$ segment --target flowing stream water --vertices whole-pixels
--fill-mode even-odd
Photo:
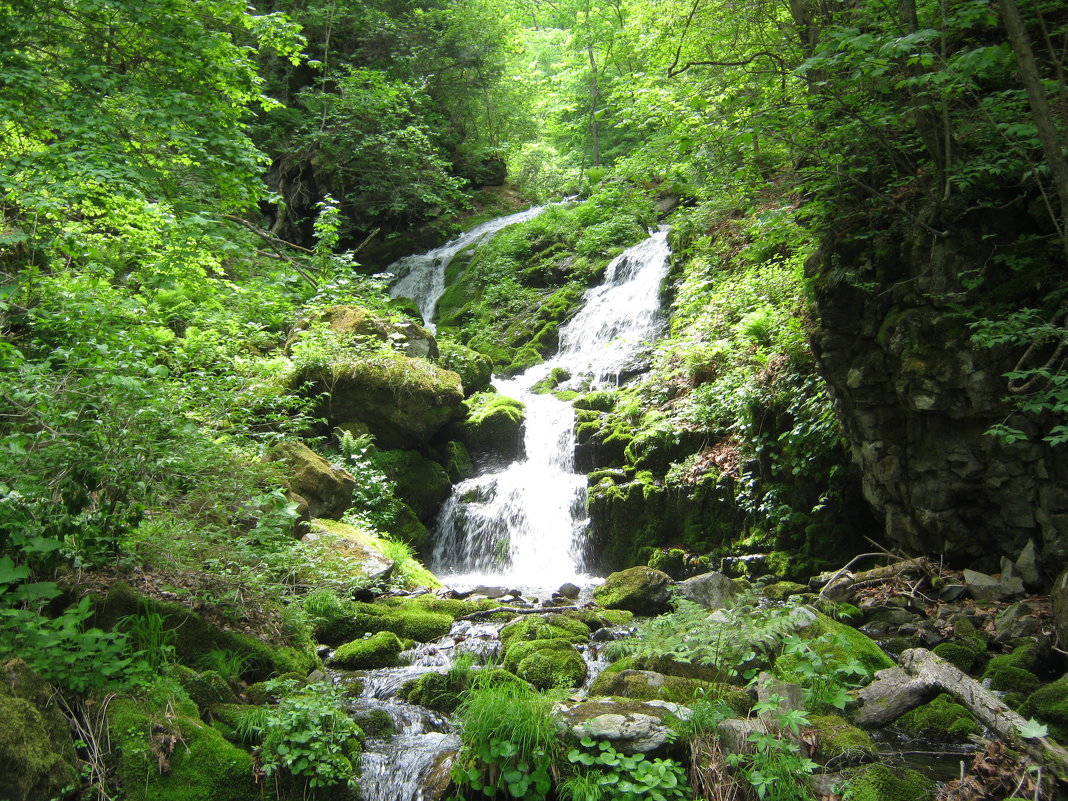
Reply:
[[[592,389],[618,383],[621,375],[628,373],[663,324],[658,292],[668,269],[667,231],[659,231],[610,262],[601,285],[586,292],[578,313],[560,329],[560,349],[555,357],[512,379],[494,381],[498,391],[526,404],[524,456],[504,466],[487,467],[480,475],[456,485],[439,518],[433,566],[447,584],[506,584],[534,594],[548,593],[565,582],[592,583],[581,567],[583,539],[588,523],[585,511],[586,478],[574,470],[574,414],[570,404],[533,391],[533,386],[559,368],[570,376],[559,388]],[[363,689],[354,709],[385,709],[396,723],[394,736],[366,741],[360,789],[364,801],[423,801],[429,777],[441,771],[460,744],[448,721],[438,714],[400,701],[394,697],[404,682],[426,672],[447,670],[458,651],[473,651],[481,661],[495,652],[499,625],[458,621],[449,636],[410,651],[410,666],[370,672],[363,677]],[[539,207],[484,223],[435,251],[398,261],[389,271],[401,275],[390,294],[415,299],[428,325],[444,288],[445,270],[455,255],[508,225],[530,219],[543,210]],[[592,649],[586,656],[592,667],[598,658]]]

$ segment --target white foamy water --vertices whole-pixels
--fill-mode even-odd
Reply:
[[[438,302],[445,289],[445,273],[448,265],[456,255],[465,249],[483,242],[505,227],[532,219],[542,213],[544,206],[537,206],[511,215],[495,218],[476,226],[443,245],[424,254],[406,256],[392,263],[385,271],[399,277],[389,289],[391,297],[406,297],[412,299],[418,307],[428,329],[432,331],[436,330],[433,320]]]
[[[448,583],[488,583],[527,587],[554,588],[564,582],[589,583],[581,568],[586,529],[586,477],[574,471],[574,414],[571,405],[546,394],[533,394],[531,387],[559,367],[572,374],[562,387],[595,388],[616,384],[620,375],[632,366],[638,353],[654,339],[662,322],[658,290],[667,273],[670,253],[666,231],[660,231],[617,257],[607,268],[603,284],[586,292],[579,312],[560,329],[560,350],[555,357],[512,379],[493,382],[500,393],[525,403],[524,458],[456,485],[439,518],[433,568]]]

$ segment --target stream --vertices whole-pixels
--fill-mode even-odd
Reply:
[[[586,477],[574,470],[574,413],[570,404],[531,388],[558,368],[569,375],[557,388],[583,390],[618,384],[621,376],[631,372],[664,323],[658,292],[667,273],[670,253],[664,229],[620,254],[608,265],[602,284],[587,291],[575,316],[561,327],[558,355],[514,378],[494,380],[496,390],[525,404],[524,453],[512,463],[486,467],[481,474],[457,484],[442,510],[436,530],[432,569],[449,587],[491,585],[517,590],[528,598],[546,598],[564,583],[574,583],[587,592],[597,581],[583,571],[581,560],[586,529]],[[457,621],[449,635],[433,643],[420,645],[406,654],[409,666],[362,673],[363,689],[352,711],[385,710],[394,721],[394,736],[366,741],[360,785],[363,801],[422,801],[431,776],[439,776],[460,743],[448,719],[400,700],[395,696],[404,683],[428,671],[446,671],[457,653],[471,651],[480,663],[497,653],[499,624]],[[445,288],[445,271],[451,259],[465,249],[483,243],[504,227],[533,218],[544,209],[538,207],[486,222],[432,252],[399,260],[388,271],[401,276],[390,290],[394,297],[409,297],[417,303],[429,328],[438,301]],[[604,667],[592,648],[584,653],[592,678]]]

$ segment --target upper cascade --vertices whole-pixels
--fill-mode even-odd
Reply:
[[[546,206],[536,206],[514,214],[492,219],[476,226],[443,245],[426,253],[406,256],[392,263],[385,271],[399,277],[388,290],[392,298],[407,297],[415,302],[427,328],[436,331],[433,320],[438,302],[445,289],[445,272],[450,262],[459,252],[488,238],[505,227],[532,219],[543,212]]]
[[[436,572],[455,575],[455,581],[506,581],[530,587],[542,587],[582,578],[581,569],[586,528],[586,478],[574,469],[574,415],[572,407],[551,394],[537,394],[531,388],[554,368],[564,368],[572,377],[560,387],[588,388],[613,384],[632,366],[641,349],[655,338],[662,320],[659,288],[668,271],[670,251],[665,229],[623,252],[609,264],[602,284],[587,291],[579,312],[562,328],[559,354],[512,379],[493,382],[498,392],[523,402],[527,411],[524,429],[525,455],[506,465],[492,467],[480,475],[456,485],[439,518],[434,559]]]

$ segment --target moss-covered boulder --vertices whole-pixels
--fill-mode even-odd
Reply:
[[[654,656],[626,657],[614,662],[604,669],[605,673],[616,672],[627,670],[640,670],[651,671],[665,675],[698,680],[714,683],[725,683],[729,676],[718,667],[700,662],[681,662],[669,655]]]
[[[983,674],[983,679],[987,680],[992,688],[999,691],[1015,693],[1026,697],[1038,689],[1041,683],[1033,671],[1037,668],[1039,661],[1039,648],[1035,641],[1026,641],[1015,647],[1011,653],[997,656],[989,660]]]
[[[422,642],[432,641],[448,634],[453,624],[454,616],[444,612],[434,611],[421,605],[412,603],[390,606],[380,603],[376,604],[341,602],[336,605],[316,604],[311,615],[316,638],[321,642],[332,645],[357,639],[363,636],[383,632],[391,632],[401,637]]]
[[[472,454],[493,454],[510,460],[518,458],[523,453],[523,439],[522,434],[525,406],[519,401],[491,392],[481,392],[463,402],[468,415],[450,429],[450,434],[462,442]]]
[[[16,801],[47,801],[60,796],[64,788],[74,784],[76,755],[69,725],[55,700],[52,688],[21,659],[12,659],[0,666],[0,777],[0,798]]]
[[[443,340],[438,343],[439,347],[438,365],[459,375],[465,396],[470,396],[488,387],[492,377],[493,364],[489,357],[463,345],[447,340]]]
[[[800,583],[789,581],[779,581],[768,585],[761,591],[763,595],[772,600],[779,601],[783,601],[792,596],[808,592],[808,588]]]
[[[252,682],[291,672],[307,673],[321,665],[312,643],[292,639],[290,645],[272,643],[242,631],[231,631],[181,603],[162,600],[136,592],[130,585],[119,581],[111,587],[106,596],[94,598],[94,625],[106,630],[113,629],[122,618],[150,613],[162,615],[164,628],[175,632],[175,655],[181,664],[196,668],[215,651],[224,651],[238,656],[242,661],[241,679]]]
[[[937,788],[933,781],[914,770],[897,768],[881,764],[872,764],[859,769],[846,783],[843,798],[847,801],[931,801],[935,796]]]
[[[879,670],[894,667],[894,662],[874,641],[855,628],[834,620],[822,613],[813,611],[814,619],[812,623],[802,628],[798,634],[811,641],[813,648],[822,655],[831,657],[843,663],[855,658],[872,674]],[[796,663],[789,659],[790,655],[783,655],[775,662],[775,671],[778,676],[788,681],[798,681],[803,684],[803,676],[799,676],[793,669]]]
[[[1052,735],[1059,743],[1068,743],[1068,674],[1036,690],[1026,699],[1021,711],[1024,716],[1033,717],[1048,725]]]
[[[226,741],[221,733],[196,717],[196,706],[177,687],[169,692],[162,685],[145,699],[117,698],[107,707],[107,724],[112,750],[110,757],[114,774],[124,797],[130,801],[199,801],[206,798],[215,801],[255,801],[261,797],[254,779],[252,755]]]
[[[666,573],[644,566],[637,566],[608,575],[604,583],[594,589],[593,595],[598,604],[608,609],[624,609],[641,616],[653,616],[667,612],[670,608],[672,580]]]
[[[641,701],[626,699],[592,699],[561,710],[561,716],[575,737],[589,736],[599,740],[607,740],[620,752],[630,754],[663,751],[676,737],[673,726],[676,720],[687,716],[687,710],[681,705],[665,701]]]
[[[429,708],[444,714],[451,714],[459,705],[465,692],[469,689],[473,677],[477,676],[478,686],[482,688],[512,683],[522,683],[522,680],[509,671],[499,668],[487,668],[475,671],[439,673],[435,672],[425,673],[417,679],[406,683],[398,693],[399,697],[412,703]]]
[[[745,715],[752,706],[752,700],[744,690],[728,684],[708,682],[697,679],[679,677],[643,670],[603,671],[594,681],[589,690],[591,695],[614,696],[646,701],[651,700],[662,700],[685,704],[692,702],[696,696],[708,701],[721,700],[738,715]]]
[[[591,633],[590,627],[578,619],[565,614],[559,614],[525,616],[503,627],[498,635],[505,651],[514,643],[524,641],[560,639],[573,643],[587,642]]]
[[[392,667],[399,664],[398,656],[404,649],[404,645],[395,633],[382,631],[367,638],[353,641],[338,647],[333,656],[332,663],[337,667],[354,670]]]
[[[517,664],[516,675],[539,689],[568,688],[581,685],[587,677],[588,668],[581,655],[575,649],[567,651],[554,651],[540,650],[530,654]]]
[[[862,730],[836,715],[812,715],[810,719],[810,730],[815,739],[814,760],[833,769],[876,760],[876,748],[870,736]]]
[[[392,450],[380,452],[375,456],[375,462],[395,484],[397,496],[409,505],[421,522],[428,523],[434,519],[452,489],[450,477],[442,465],[413,450]]]
[[[291,491],[307,503],[308,513],[311,517],[340,518],[352,503],[352,493],[356,483],[354,477],[345,470],[333,465],[301,442],[284,442],[273,447],[267,454],[268,461],[279,461],[286,466],[286,480]]]
[[[216,705],[236,702],[237,698],[229,684],[216,670],[206,670],[200,673],[183,665],[174,665],[171,670],[172,674],[201,711],[206,710]]]
[[[941,694],[928,703],[911,710],[896,721],[896,725],[911,736],[929,741],[950,743],[964,741],[971,735],[980,733],[981,729],[967,709],[958,703],[949,694]]]
[[[676,426],[658,426],[639,429],[625,449],[626,461],[637,469],[651,471],[656,474],[663,475],[672,463],[678,461],[697,450],[705,436],[703,432],[692,432],[681,429]]]
[[[394,353],[377,353],[365,358],[339,359],[324,365],[308,365],[299,370],[294,377],[295,384],[314,397],[326,398],[317,410],[333,427],[357,421],[365,424],[374,436],[378,445],[387,449],[409,449],[424,446],[448,423],[462,415],[463,393],[459,376],[454,372],[442,369],[424,359],[413,358]]]

